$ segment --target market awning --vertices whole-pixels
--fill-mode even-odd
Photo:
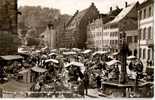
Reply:
[[[78,53],[75,52],[63,52],[64,55],[74,55]]]
[[[37,67],[36,66],[32,68],[31,69],[36,72],[42,73],[47,71],[48,70],[43,68]]]
[[[62,50],[66,50],[66,48],[59,48],[59,50],[64,51]]]
[[[29,72],[29,69],[24,69],[26,70],[23,70],[17,73],[22,74]]]
[[[100,54],[101,55],[109,53],[108,51],[97,51],[92,54],[94,57],[96,54]]]
[[[112,56],[108,56],[108,58],[112,59],[116,59]]]
[[[117,63],[122,63],[120,61],[116,60],[112,60],[108,62],[105,63],[109,66],[111,66]]]
[[[68,67],[72,65],[75,66],[84,67],[84,64],[79,62],[72,62],[70,63],[65,65],[65,67]]]
[[[0,56],[3,60],[14,60],[23,59],[23,57],[19,55],[7,55],[5,56]]]
[[[119,54],[119,53],[120,52],[116,52],[111,55],[115,56]]]
[[[128,56],[127,59],[130,60],[136,59],[136,57],[132,55],[130,56]]]
[[[89,49],[82,52],[82,53],[86,54],[91,52],[92,50]]]
[[[50,53],[49,56],[58,55],[55,53]]]
[[[51,52],[56,52],[58,50],[56,49],[52,49]]]
[[[49,59],[45,60],[45,63],[49,62],[58,63],[59,63],[59,61],[55,59]]]
[[[34,51],[37,53],[38,53],[42,52],[39,50]]]
[[[76,48],[72,48],[72,50],[77,51],[81,51],[81,49]]]
[[[43,58],[47,58],[47,55],[42,55]]]
[[[47,47],[43,47],[45,48],[41,48],[41,50],[45,50],[49,48]]]

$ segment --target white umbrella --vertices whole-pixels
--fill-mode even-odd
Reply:
[[[93,50],[88,49],[82,52],[82,53],[86,54],[91,52]]]
[[[108,58],[115,59],[113,56],[108,56]]]
[[[56,49],[53,49],[49,51],[53,52],[56,52],[58,50]]]
[[[111,55],[115,56],[119,54],[119,53],[120,52],[116,52]]]
[[[33,71],[42,73],[47,71],[47,69],[41,68],[36,66],[30,69],[34,70]]]
[[[72,62],[70,63],[65,65],[65,67],[68,67],[74,65],[72,66],[76,66],[80,67],[82,73],[84,73],[85,69],[84,64],[80,62]]]
[[[108,62],[105,63],[109,66],[111,66],[117,63],[122,63],[118,60],[112,60]]]
[[[34,51],[37,53],[38,53],[42,52],[39,50]]]
[[[45,63],[49,62],[58,63],[59,63],[59,61],[54,59],[49,59],[45,60]]]
[[[50,53],[49,56],[56,55],[58,54],[55,53]]]
[[[43,58],[47,58],[47,55],[42,55]]]
[[[72,48],[72,50],[77,51],[81,51],[81,49],[76,48]]]
[[[68,67],[72,65],[75,66],[84,67],[84,64],[79,62],[72,62],[67,64],[66,63],[65,67]]]
[[[64,55],[74,55],[78,53],[75,52],[63,52]]]
[[[45,48],[41,48],[41,50],[45,50],[49,47],[43,47]]]
[[[92,54],[94,57],[96,54],[100,54],[101,55],[109,53],[108,51],[97,51]]]
[[[29,72],[29,69],[24,69],[26,70],[23,70],[17,73],[22,74]]]
[[[60,51],[67,50],[66,48],[59,48]]]
[[[136,57],[132,55],[130,56],[128,56],[127,59],[129,60],[136,59]]]

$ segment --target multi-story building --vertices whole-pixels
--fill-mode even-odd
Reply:
[[[85,48],[86,46],[87,30],[87,26],[88,24],[91,20],[96,19],[99,14],[99,12],[94,4],[93,2],[90,7],[79,12],[78,10],[71,18],[66,25],[64,34],[63,34],[61,43],[61,47],[71,48],[75,47],[73,48]]]
[[[154,12],[153,8],[154,10],[154,1],[152,0],[148,0],[146,1],[141,4],[140,5],[138,12],[139,14],[138,23],[139,21],[138,25],[139,25],[138,29],[139,27],[139,38],[140,40],[138,49],[139,53],[138,53],[140,58],[142,61],[145,67],[144,71],[145,70],[147,65],[147,67],[152,66],[153,66],[154,56],[154,43],[153,39],[154,35],[154,30],[153,32],[154,27],[153,22],[154,24],[153,10]]]
[[[103,19],[100,15],[98,19],[97,17],[97,19],[92,21],[87,27],[87,48],[103,49],[102,48],[102,30],[103,20],[101,19]]]
[[[48,24],[48,26],[45,31],[41,34],[41,37],[44,42],[46,46],[52,49],[55,49],[56,47],[56,32],[54,28],[54,25],[52,24]]]
[[[111,21],[110,21],[107,23],[103,25],[103,40],[102,40],[104,44],[102,45],[109,47],[112,52],[116,52],[119,51],[120,47],[120,43],[121,43],[120,39],[121,39],[120,33],[125,32],[125,33],[128,32],[128,34],[132,32],[138,28],[137,20],[137,16],[138,6],[139,3],[138,2],[136,3],[132,3],[134,4],[127,5],[127,3],[124,4],[126,4],[122,11]],[[136,50],[136,47],[132,48],[129,49],[134,49],[132,50],[133,52],[135,48]]]
[[[0,54],[3,54],[1,55],[16,53],[17,51],[17,44],[14,43],[15,39],[17,39],[17,13],[18,15],[17,6],[17,0],[1,0],[0,3],[0,39],[1,37],[0,42]]]
[[[90,22],[87,27],[87,48],[93,48],[102,50],[105,49],[106,45],[105,46],[105,41],[103,41],[103,37],[105,37],[103,33],[103,25],[109,21],[113,19],[114,19],[114,17],[120,13],[121,9],[118,8],[118,7],[114,10],[113,11],[111,6],[109,14],[100,14],[97,19]]]

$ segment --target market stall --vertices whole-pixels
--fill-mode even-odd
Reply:
[[[38,81],[36,79],[40,76],[47,71],[47,69],[36,66],[34,67],[32,67],[31,70],[32,70],[31,73],[31,82],[33,82]]]

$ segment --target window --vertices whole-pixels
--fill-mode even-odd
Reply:
[[[142,11],[140,11],[139,14],[139,18],[141,21],[142,17]]]
[[[140,47],[139,52],[139,58],[141,58],[141,54],[142,50]]]
[[[143,49],[143,59],[147,58],[146,57],[145,53],[146,51],[147,50]]]
[[[152,35],[151,31],[151,27],[149,27],[148,30],[148,39],[151,39],[151,33]]]
[[[152,14],[151,15],[152,9],[153,8],[149,7],[149,12],[148,16],[150,17]]]
[[[116,46],[118,43],[118,41],[116,39],[115,42]]]
[[[112,40],[110,40],[110,44],[112,44]]]
[[[151,52],[149,48],[148,51],[148,60],[150,60],[151,54],[150,55]]]
[[[127,37],[127,42],[130,43],[132,43],[132,37],[130,36]]]
[[[143,40],[147,39],[146,38],[145,36],[146,32],[146,28],[144,28],[143,31]]]
[[[138,36],[135,36],[134,41],[136,44],[138,41]]]
[[[141,30],[142,31],[140,28],[139,33],[139,40],[141,40],[141,32],[142,34]]]
[[[145,20],[146,16],[146,9],[144,9],[144,13],[143,17]]]

